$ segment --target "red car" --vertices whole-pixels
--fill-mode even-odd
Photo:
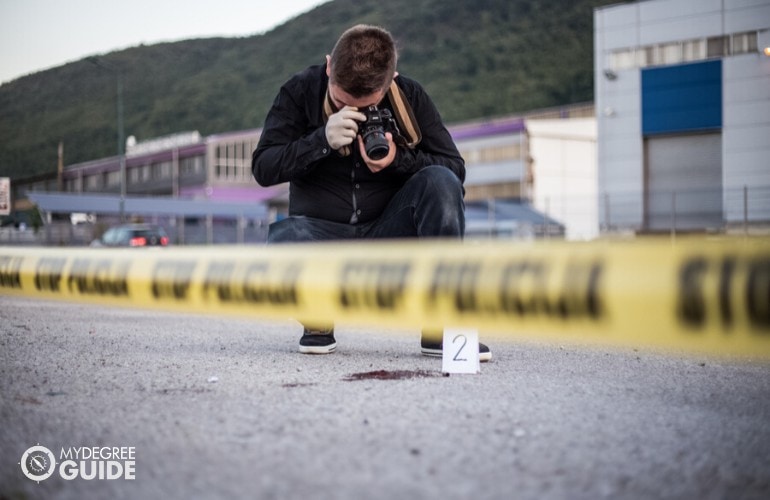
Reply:
[[[166,233],[162,227],[156,225],[144,224],[129,224],[113,227],[107,230],[101,238],[91,243],[91,246],[122,247],[164,247],[168,245],[169,239]]]

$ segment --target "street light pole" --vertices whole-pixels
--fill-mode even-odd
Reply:
[[[119,172],[120,192],[119,206],[121,223],[125,222],[125,209],[126,187],[126,165],[125,150],[124,127],[123,104],[123,79],[121,74],[118,70],[116,73],[117,83],[117,105],[118,127],[118,149],[120,174]]]
[[[123,92],[123,77],[121,72],[116,68],[107,64],[97,57],[93,56],[86,59],[91,63],[109,71],[116,77],[117,111],[117,148],[119,161],[120,191],[119,203],[120,221],[125,222],[126,175],[125,141],[124,136]]]

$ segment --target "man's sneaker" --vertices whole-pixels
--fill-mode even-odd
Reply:
[[[305,354],[328,354],[334,352],[336,348],[336,342],[334,336],[334,329],[332,328],[319,330],[315,329],[304,328],[303,334],[299,342],[299,352]]]
[[[424,356],[437,357],[443,357],[443,338],[440,336],[436,337],[423,335],[421,339],[421,352]],[[486,362],[490,360],[492,356],[489,347],[479,342],[479,362]]]

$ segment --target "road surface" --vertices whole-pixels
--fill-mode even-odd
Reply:
[[[481,374],[441,376],[441,361],[419,356],[419,332],[337,326],[338,352],[325,357],[297,354],[299,324],[178,314],[0,297],[0,499],[43,498],[80,499],[127,498],[160,499],[219,498],[302,499],[505,499],[770,498],[770,364],[650,351],[630,346],[625,349],[489,338],[494,360],[481,366]],[[82,479],[93,462],[60,468],[73,448],[121,448],[131,451],[134,465],[118,460],[125,474],[116,479]],[[24,476],[21,465],[26,450],[39,444],[52,451],[56,463],[49,478],[35,482]],[[46,467],[43,458],[31,456],[29,467]]]

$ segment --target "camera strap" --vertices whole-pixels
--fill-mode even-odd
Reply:
[[[397,85],[394,79],[391,83],[386,95],[393,109],[394,117],[398,126],[399,132],[398,136],[394,138],[394,142],[399,145],[414,149],[421,140],[421,132],[411,106],[402,91]],[[338,110],[332,101],[327,88],[327,90],[323,105],[324,121],[328,120],[329,116],[337,112]],[[352,150],[350,146],[344,146],[337,151],[343,156],[349,156]]]
[[[404,145],[413,150],[421,140],[421,132],[411,106],[402,91],[393,79],[387,94],[393,108],[394,114],[400,133],[398,138],[394,139],[399,145]]]

